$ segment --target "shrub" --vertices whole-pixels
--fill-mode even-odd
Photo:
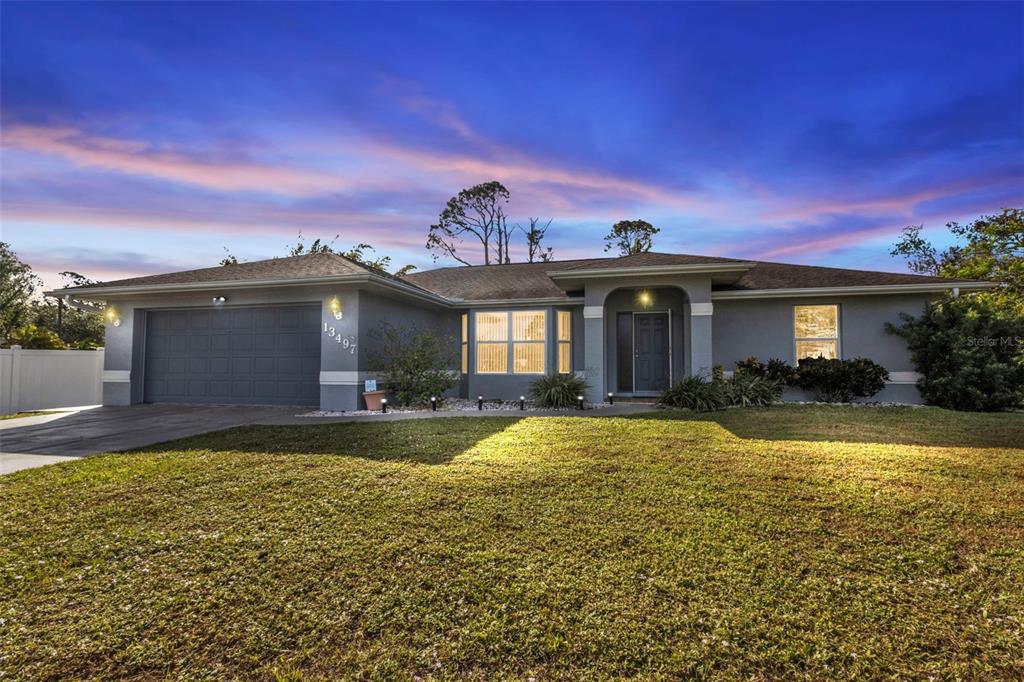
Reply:
[[[866,358],[859,358],[850,360],[830,359],[820,357],[801,359],[798,364],[798,385],[802,388],[813,391],[817,399],[824,402],[850,402],[856,398],[866,398],[874,395],[883,389],[889,376],[885,368]]]
[[[748,374],[769,379],[782,385],[795,385],[798,377],[796,369],[783,360],[775,358],[770,359],[767,364],[762,362],[755,355],[736,362],[736,372]]]
[[[779,401],[782,395],[783,385],[778,381],[765,376],[760,376],[744,371],[737,371],[731,378],[721,383],[727,401],[729,405],[744,407],[766,406]]]
[[[23,349],[46,350],[55,349],[62,350],[67,348],[59,336],[50,330],[41,328],[34,325],[26,325],[13,330],[5,342],[5,346],[20,345]]]
[[[659,398],[659,404],[669,407],[689,409],[700,412],[717,410],[727,406],[730,402],[724,387],[725,382],[709,381],[701,376],[691,376],[682,380],[663,392]]]
[[[904,314],[902,326],[887,325],[887,330],[906,339],[916,371],[922,376],[917,385],[924,399],[929,403],[952,409],[972,411],[992,411],[1016,408],[1024,404],[1024,311],[1017,300],[987,296],[963,296],[959,298],[946,298],[927,306],[922,316],[917,318]]]
[[[370,357],[370,369],[383,375],[384,388],[395,397],[400,405],[424,405],[434,396],[443,401],[443,394],[457,384],[458,378],[451,368],[455,366],[456,358],[453,349],[459,347],[454,339],[440,337],[432,331],[412,327],[406,328],[382,324],[378,334],[380,338],[380,349]]]
[[[585,395],[589,387],[585,380],[571,374],[551,374],[537,379],[530,384],[530,394],[535,403],[540,407],[559,408],[568,407],[576,405],[578,395]]]

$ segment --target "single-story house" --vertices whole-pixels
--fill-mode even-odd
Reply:
[[[622,257],[434,269],[400,278],[334,254],[320,253],[127,279],[49,292],[76,301],[104,302],[107,323],[103,403],[121,405],[145,402],[268,404],[297,404],[329,410],[359,410],[382,324],[433,329],[451,342],[462,397],[518,398],[539,375],[576,372],[590,383],[588,401],[602,401],[609,394],[626,397],[652,396],[687,375],[709,375],[716,364],[729,370],[744,357],[780,358],[795,364],[801,356],[868,357],[889,369],[891,382],[877,399],[919,403],[915,374],[903,339],[886,333],[885,322],[899,322],[899,313],[921,314],[926,302],[948,291],[974,291],[992,286],[988,283],[912,275],[652,252]]]

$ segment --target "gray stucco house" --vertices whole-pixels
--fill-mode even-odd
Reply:
[[[128,279],[51,292],[71,299],[106,303],[105,404],[118,405],[146,402],[293,404],[332,410],[359,410],[377,329],[383,324],[434,329],[458,345],[459,394],[465,397],[517,398],[539,374],[558,372],[582,374],[591,386],[589,401],[602,401],[609,392],[619,396],[651,396],[687,375],[708,375],[715,364],[731,369],[736,361],[750,356],[782,358],[794,364],[801,356],[869,357],[889,369],[891,382],[877,399],[917,403],[916,379],[904,341],[885,332],[884,323],[898,321],[899,312],[920,314],[926,302],[944,292],[985,289],[991,284],[921,276],[662,253],[646,253],[624,257],[434,269],[400,278],[333,254],[314,254]]]

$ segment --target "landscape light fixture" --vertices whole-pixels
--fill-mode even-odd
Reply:
[[[580,395],[578,396],[577,397],[577,403],[579,411],[584,409],[584,396]]]
[[[432,395],[430,399],[431,405],[431,407],[432,411],[437,411],[437,398],[433,396]]]
[[[522,412],[525,408],[525,397],[520,395],[519,400],[519,408]]]
[[[339,321],[343,319],[343,308],[341,300],[336,295],[329,300],[329,308],[335,319]]]
[[[611,405],[614,405],[614,396],[612,392],[609,392],[607,395],[608,399],[608,403]]]
[[[482,411],[483,407],[483,396],[479,394],[478,399],[478,410]]]
[[[381,401],[381,412],[383,413],[387,413],[387,402],[388,402],[386,398],[382,398]]]
[[[112,326],[116,327],[120,327],[121,321],[117,309],[112,306],[108,306],[104,314],[105,318]]]

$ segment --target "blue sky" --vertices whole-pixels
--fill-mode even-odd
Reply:
[[[887,253],[903,225],[923,223],[940,242],[944,223],[1024,204],[1024,3],[794,4],[75,4],[5,2],[1,7],[0,114],[3,126],[3,237],[53,285],[56,271],[71,269],[101,279],[217,264],[226,246],[243,260],[280,255],[296,236],[338,238],[337,247],[368,241],[399,264],[431,265],[425,233],[449,196],[472,184],[497,178],[513,192],[509,212],[515,223],[534,215],[552,219],[550,242],[560,258],[602,255],[602,237],[618,218],[644,218],[662,228],[655,249],[895,271],[904,267]]]

